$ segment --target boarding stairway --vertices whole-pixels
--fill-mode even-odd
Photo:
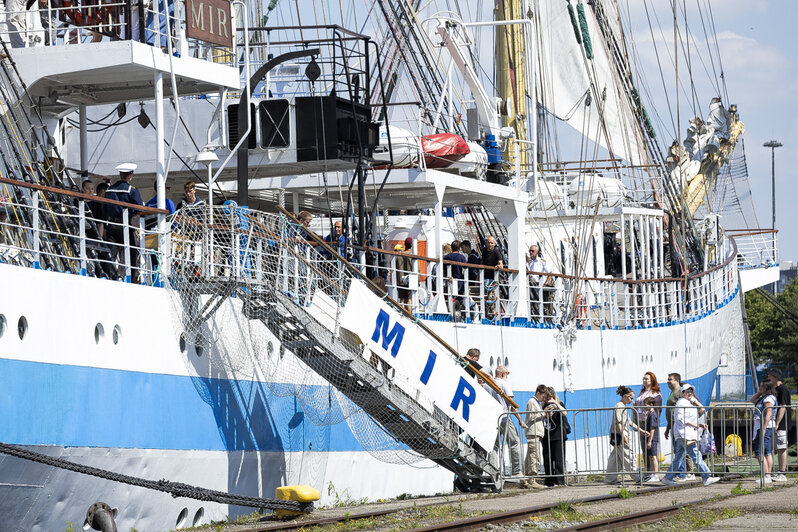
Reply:
[[[195,315],[183,321],[193,328],[208,320],[224,298],[232,296],[239,300],[245,319],[259,321],[279,340],[281,353],[285,350],[290,352],[364,411],[397,441],[455,474],[455,488],[465,491],[500,490],[502,479],[496,454],[482,448],[462,431],[442,410],[432,404],[419,402],[390,377],[390,370],[378,364],[365,346],[349,331],[321,321],[310,312],[310,301],[319,296],[336,305],[350,279],[358,276],[356,267],[339,256],[332,257],[329,248],[318,251],[301,237],[300,229],[287,218],[248,211],[249,225],[245,243],[242,230],[231,229],[232,237],[219,238],[220,215],[216,215],[215,231],[206,231],[203,238],[193,227],[191,233],[196,239],[197,253],[186,267],[185,236],[180,237],[180,250],[172,259],[173,269],[168,284],[179,293],[186,312]],[[194,257],[207,257],[205,249],[212,239],[215,243],[215,253],[226,256],[227,264],[210,267],[194,262]],[[254,252],[252,256],[241,253],[244,244]],[[231,264],[230,257],[243,257],[236,266]],[[176,219],[174,232],[179,233],[180,220]],[[237,249],[223,250],[224,242]],[[192,272],[189,280],[183,275],[186,271]]]

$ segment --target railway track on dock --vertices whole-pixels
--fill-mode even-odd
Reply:
[[[464,531],[482,529],[488,524],[507,524],[525,520],[529,518],[549,513],[562,502],[557,501],[514,510],[472,517],[446,523],[438,523],[424,527],[413,529],[413,532],[442,531]],[[272,522],[241,531],[242,532],[267,532],[301,530],[391,515],[407,509],[405,506],[382,510],[378,509],[339,516],[324,517],[287,522]],[[697,503],[690,503],[659,509],[664,517],[656,517],[652,511],[640,512],[581,524],[565,530],[609,530],[623,526],[646,523],[665,518],[664,511],[669,510],[671,514],[677,512],[684,506]],[[586,504],[622,498],[619,493],[612,493],[569,500],[570,504]],[[690,484],[674,487],[655,487],[643,488],[634,492],[638,496],[664,491],[684,489],[701,486],[699,484]],[[447,501],[419,505],[415,507],[424,507],[449,504],[453,501]],[[641,520],[637,522],[629,521],[627,525],[623,525],[624,519],[636,517]],[[600,525],[606,521],[603,528],[591,528],[592,525]],[[610,522],[612,518],[622,520],[614,525]],[[642,514],[652,514],[647,517]]]

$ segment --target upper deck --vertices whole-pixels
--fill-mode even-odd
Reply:
[[[175,15],[169,4],[155,3],[147,7],[135,1],[90,0],[79,7],[64,7],[56,0],[47,0],[46,4],[29,11],[38,11],[38,16],[27,17],[26,26],[19,28],[10,23],[1,37],[11,44],[9,52],[22,80],[44,116],[62,116],[81,105],[95,105],[152,99],[155,88],[154,74],[174,74],[173,82],[163,83],[166,97],[191,96],[218,91],[224,88],[238,90],[241,84],[236,41],[231,49],[186,37],[186,21]]]

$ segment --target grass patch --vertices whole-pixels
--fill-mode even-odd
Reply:
[[[752,490],[748,489],[742,487],[742,483],[738,481],[738,482],[734,488],[732,488],[730,493],[733,495],[743,495],[752,494],[753,492]]]
[[[618,497],[621,499],[626,499],[634,497],[636,494],[633,492],[624,487],[621,487],[617,492]]]
[[[686,532],[698,530],[706,528],[710,528],[715,521],[733,518],[741,516],[746,513],[740,508],[730,508],[710,509],[691,507],[681,508],[678,514],[665,520],[640,526],[636,530],[655,531],[680,532]]]

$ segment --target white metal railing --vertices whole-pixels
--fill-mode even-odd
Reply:
[[[327,272],[336,259],[302,237],[290,239],[287,246],[274,244],[283,239],[279,216],[230,205],[186,209],[172,217],[169,236],[145,229],[142,222],[125,208],[122,221],[108,221],[92,215],[90,201],[79,197],[74,203],[41,204],[46,198],[39,191],[30,191],[26,194],[2,195],[2,260],[23,265],[111,278],[122,278],[155,285],[163,281],[158,265],[181,262],[207,275],[261,279],[274,277],[282,288],[310,302],[314,288],[314,269]],[[433,318],[504,323],[521,318],[542,329],[573,321],[578,328],[638,329],[696,320],[722,307],[735,296],[738,285],[734,250],[723,264],[694,277],[677,279],[628,280],[573,277],[529,271],[527,305],[519,309],[518,296],[512,294],[515,271],[446,261],[443,287],[437,287],[440,259],[410,255],[410,269],[404,272],[397,266],[400,253],[369,249],[381,255],[371,274],[383,277],[389,296],[405,303],[405,308],[416,315]],[[363,253],[350,247],[350,256],[357,258]]]
[[[155,229],[145,229],[145,221],[137,210],[123,208],[121,219],[112,221],[103,215],[101,199],[89,200],[76,195],[59,197],[37,189],[0,185],[0,262],[28,267],[159,286],[163,281],[159,267],[162,262],[158,255],[161,238]]]
[[[778,230],[766,230],[754,231],[727,231],[727,234],[733,238],[737,245],[737,261],[739,269],[745,269],[778,266]]]
[[[172,51],[178,56],[185,54],[214,61],[223,61],[237,67],[240,59],[229,48],[186,37],[186,21],[184,3],[178,0],[47,0],[37,2],[28,10],[24,1],[8,0],[6,8],[6,22],[0,29],[0,37],[14,48],[41,46],[71,46],[94,42],[105,42],[119,40],[131,40],[143,42],[160,48],[166,53],[169,47],[167,39],[172,38]],[[235,19],[230,26],[235,27]],[[235,11],[230,15],[235,18]],[[232,36],[235,43],[235,32]]]

